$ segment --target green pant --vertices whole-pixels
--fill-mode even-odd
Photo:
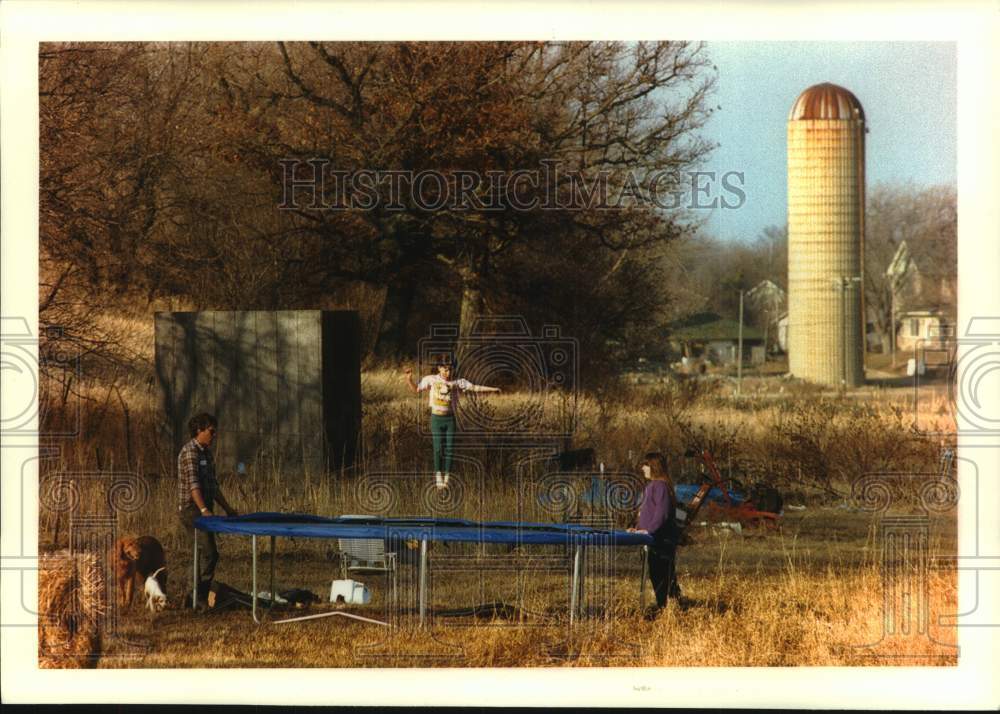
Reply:
[[[436,472],[450,473],[452,464],[453,441],[456,425],[454,416],[450,415],[445,416],[432,414],[430,422],[433,442],[434,468]]]

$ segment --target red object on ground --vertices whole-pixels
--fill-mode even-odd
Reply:
[[[721,491],[726,502],[723,507],[715,503],[710,503],[710,509],[722,520],[734,520],[747,527],[762,526],[772,529],[777,528],[780,514],[758,510],[752,502],[747,500],[738,505],[733,504],[727,489],[724,487],[721,475],[710,452],[705,448],[701,453],[701,457],[714,481],[704,483],[688,505],[687,512],[686,525],[692,523],[696,515],[700,510],[707,494],[715,486]]]

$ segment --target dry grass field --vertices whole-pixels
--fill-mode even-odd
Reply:
[[[690,446],[710,447],[725,476],[777,484],[788,503],[806,508],[786,511],[779,531],[736,533],[711,527],[692,528],[693,543],[679,550],[679,578],[685,597],[650,622],[639,608],[639,549],[619,548],[591,565],[585,619],[569,627],[569,572],[447,572],[436,566],[463,548],[435,546],[431,554],[431,621],[425,631],[416,629],[416,559],[405,553],[399,572],[399,608],[388,607],[386,584],[375,576],[361,578],[374,591],[373,603],[346,611],[394,623],[390,629],[333,616],[299,623],[254,625],[248,611],[193,612],[180,601],[189,588],[190,554],[181,550],[174,519],[174,458],[158,444],[155,385],[139,378],[120,384],[122,399],[93,384],[79,416],[80,437],[42,465],[40,528],[42,550],[68,547],[69,501],[77,513],[107,513],[107,484],[85,476],[96,471],[134,474],[141,486],[136,502],[116,513],[119,534],[152,534],[164,542],[170,566],[170,609],[152,616],[138,602],[118,619],[118,634],[106,639],[99,667],[612,666],[714,666],[955,664],[954,630],[939,624],[939,618],[955,613],[958,583],[954,572],[929,569],[921,558],[890,548],[882,529],[897,516],[918,515],[928,535],[926,554],[955,554],[955,510],[938,503],[929,513],[919,498],[937,470],[940,444],[924,432],[950,419],[946,398],[930,394],[914,409],[911,390],[870,388],[851,395],[828,394],[775,377],[746,380],[741,398],[733,398],[731,382],[638,385],[579,396],[575,407],[574,446],[592,446],[611,471],[625,472],[646,449],[658,448],[671,453],[678,482],[698,482],[696,463],[680,456]],[[365,371],[362,458],[357,472],[286,478],[281,463],[261,464],[240,477],[220,463],[222,487],[239,511],[288,511],[332,515],[367,512],[357,484],[366,473],[427,473],[431,450],[420,428],[424,404],[407,393],[395,368]],[[382,515],[435,515],[481,519],[559,520],[559,513],[524,512],[516,454],[492,447],[487,436],[481,445],[461,452],[478,468],[456,471],[464,493],[457,502],[422,499],[418,481],[406,481]],[[329,542],[281,539],[276,560],[278,589],[302,587],[324,596],[340,571]],[[222,535],[218,581],[249,591],[249,539]],[[857,490],[858,479],[881,473],[913,474],[872,493]],[[517,412],[532,396],[513,392],[489,402],[498,413]],[[50,427],[75,417],[51,397],[46,415]],[[448,612],[499,601],[510,608],[476,615]],[[566,400],[545,405],[544,418],[564,419]],[[557,548],[528,547],[520,556],[559,555]],[[260,559],[260,587],[266,588],[267,554]],[[888,510],[870,510],[883,495],[893,500]],[[333,605],[320,604],[309,612],[327,612]]]
[[[254,624],[248,611],[194,612],[176,607],[155,616],[136,607],[121,618],[120,639],[109,643],[99,667],[117,667],[602,666],[955,665],[955,629],[939,625],[938,618],[955,611],[957,596],[955,572],[933,571],[921,575],[916,565],[895,582],[887,580],[871,519],[834,509],[789,517],[780,534],[739,537],[728,531],[703,530],[679,555],[679,578],[685,596],[653,621],[644,620],[638,606],[638,560],[634,549],[618,549],[613,574],[595,578],[604,587],[589,590],[587,619],[570,626],[567,619],[569,579],[566,573],[513,577],[509,574],[440,573],[432,575],[430,604],[433,622],[424,632],[415,628],[415,566],[402,565],[398,585],[401,600],[410,602],[394,614],[385,606],[386,584],[377,577],[362,578],[374,591],[373,604],[345,610],[368,617],[394,620],[399,628],[386,628],[338,617],[284,624]],[[339,570],[326,559],[322,547],[311,543],[279,541],[276,574],[278,587],[307,587],[321,594]],[[249,591],[249,559],[246,539],[226,538],[218,578]],[[953,519],[932,521],[932,552],[954,551]],[[449,618],[436,614],[500,600],[517,610]],[[302,615],[302,610],[274,612],[273,619]],[[902,609],[892,615],[884,605],[886,597]],[[259,577],[266,580],[267,556],[261,559]],[[320,605],[308,612],[327,612],[334,606]],[[184,554],[171,552],[174,563]]]

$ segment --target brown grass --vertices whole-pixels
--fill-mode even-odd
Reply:
[[[151,652],[143,659],[116,660],[113,650],[101,666],[180,667],[535,666],[727,666],[954,665],[957,661],[954,629],[938,625],[939,616],[956,612],[957,583],[954,571],[931,571],[924,579],[915,569],[902,579],[888,580],[868,518],[825,513],[787,523],[783,533],[743,537],[700,530],[695,544],[680,551],[680,580],[686,599],[673,604],[653,622],[646,621],[638,607],[638,560],[632,549],[617,549],[612,574],[591,575],[587,619],[571,628],[567,620],[568,578],[567,574],[445,573],[432,567],[431,626],[424,631],[415,629],[416,568],[401,565],[399,585],[404,607],[395,614],[386,607],[387,584],[378,576],[361,577],[374,591],[373,605],[347,610],[375,619],[394,619],[400,628],[391,630],[340,618],[256,626],[247,611],[197,612],[175,608],[157,615],[136,614],[124,619],[125,636],[148,644]],[[338,569],[323,557],[323,543],[278,541],[277,587],[303,586],[323,595]],[[246,539],[224,539],[220,579],[248,590],[249,562]],[[443,617],[433,613],[499,600],[520,609],[512,617]],[[953,518],[933,520],[932,552],[945,552],[954,545]],[[850,521],[833,537],[820,526],[831,518]],[[901,611],[893,616],[883,605],[886,592]],[[261,588],[266,588],[267,556],[260,563]],[[887,617],[898,632],[885,635]],[[311,612],[327,611],[334,605],[318,605]],[[929,620],[926,629],[917,626],[922,616]],[[447,557],[438,546],[433,556]],[[302,613],[275,614],[275,619]]]

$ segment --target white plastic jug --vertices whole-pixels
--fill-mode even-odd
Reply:
[[[332,581],[330,595],[330,603],[336,603],[341,598],[345,604],[360,604],[365,605],[370,603],[371,599],[371,592],[363,583],[349,579]]]
[[[926,362],[922,359],[918,360],[914,358],[910,358],[907,362],[907,376],[915,376],[913,375],[923,376],[926,371]]]

